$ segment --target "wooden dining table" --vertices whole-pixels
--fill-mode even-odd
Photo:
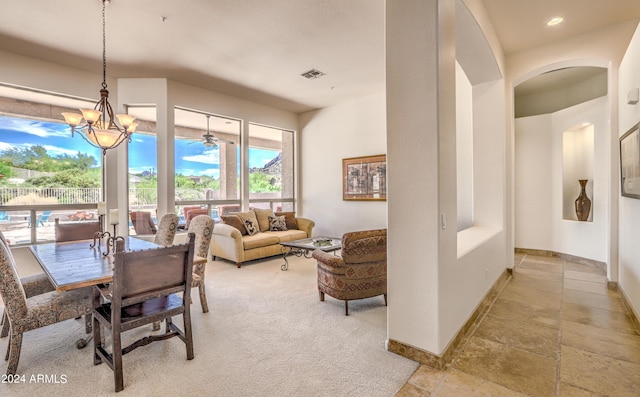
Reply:
[[[103,283],[111,283],[113,276],[113,254],[103,255],[106,250],[103,242],[101,250],[89,247],[94,240],[80,240],[65,242],[54,242],[29,246],[36,259],[48,276],[54,287],[59,291],[65,291]],[[157,244],[130,236],[125,237],[125,250],[134,250],[151,249],[159,247]]]

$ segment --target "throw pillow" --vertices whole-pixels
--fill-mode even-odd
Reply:
[[[299,230],[297,222],[295,215],[295,212],[276,212],[275,215],[278,216],[284,216],[285,218],[286,226],[288,230]]]
[[[275,215],[271,209],[266,209],[252,208],[256,216],[260,231],[262,232],[270,230],[270,222],[269,217]]]
[[[242,236],[247,234],[246,229],[243,222],[238,216],[234,215],[223,215],[222,217],[221,215],[222,222],[231,226],[237,229],[241,232]]]
[[[249,219],[245,219],[244,221],[244,225],[248,235],[252,236],[253,235],[257,234],[259,231],[258,225],[253,220]]]
[[[270,227],[269,230],[272,231],[284,231],[288,230],[284,216],[269,216],[269,223]]]
[[[234,215],[235,215],[239,217],[242,221],[243,225],[245,225],[245,220],[249,219],[255,224],[259,232],[259,224],[254,211],[250,210],[251,211],[243,212],[234,212],[229,214]]]

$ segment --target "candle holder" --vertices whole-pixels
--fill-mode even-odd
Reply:
[[[115,227],[118,225],[114,225],[114,233],[112,236],[108,231],[102,232],[98,232],[94,233],[93,239],[93,243],[90,244],[90,248],[94,249],[97,247],[99,253],[100,253],[104,256],[108,256],[111,252],[115,252],[116,242],[119,240],[125,241],[124,237],[115,235]],[[106,238],[105,246],[105,250],[106,251],[102,252],[102,240]]]

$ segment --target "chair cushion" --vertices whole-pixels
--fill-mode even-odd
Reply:
[[[92,306],[92,301],[93,287],[87,287],[68,291],[54,291],[34,296],[26,300],[28,309],[28,313],[25,317],[12,321],[12,326],[16,326],[18,331],[27,331],[33,329],[39,328],[69,319],[75,318],[91,312]]]

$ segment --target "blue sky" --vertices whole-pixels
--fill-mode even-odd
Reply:
[[[89,154],[96,159],[97,164],[100,164],[101,151],[87,143],[77,134],[71,139],[70,128],[64,124],[0,116],[0,152],[12,148],[22,148],[34,145],[40,145],[44,147],[49,155],[54,157],[65,154],[76,155],[78,151]],[[206,175],[219,178],[219,155],[218,148],[208,148],[198,142],[183,140],[176,140],[176,174],[191,175]],[[154,135],[134,134],[129,149],[129,168],[131,173],[140,173],[146,170],[157,170],[156,147],[156,139]],[[277,156],[278,152],[269,150],[255,149],[249,149],[249,167],[258,167],[262,166]]]

